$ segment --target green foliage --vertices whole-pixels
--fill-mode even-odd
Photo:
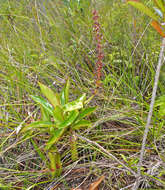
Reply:
[[[89,96],[95,85],[95,52],[96,48],[93,33],[92,9],[96,8],[99,12],[101,29],[103,36],[103,47],[104,53],[102,83],[101,92],[90,101],[93,106],[98,105],[97,115],[93,119],[97,121],[88,134],[84,132],[83,136],[97,142],[106,149],[119,158],[121,152],[128,161],[132,158],[136,160],[138,154],[146,118],[155,72],[155,68],[159,54],[160,42],[160,36],[147,26],[151,19],[120,0],[100,0],[96,1],[86,0],[57,0],[41,1],[21,0],[17,1],[9,0],[1,0],[0,21],[0,45],[0,111],[1,149],[0,153],[4,162],[1,163],[0,188],[12,189],[41,189],[48,188],[48,179],[44,169],[50,168],[49,149],[55,149],[57,145],[60,149],[60,153],[65,171],[72,167],[67,144],[71,144],[71,140],[68,141],[68,136],[72,136],[72,130],[78,130],[79,134],[90,122],[83,117],[88,109],[87,100],[80,111],[73,128],[69,130],[70,126],[65,128],[55,130],[55,123],[59,124],[69,116],[66,112],[63,119],[61,112],[63,106],[56,106],[56,110],[53,105],[45,96],[46,103],[42,105],[36,99],[37,106],[29,99],[29,95],[41,96],[37,81],[52,87],[52,83],[59,90],[63,86],[66,76],[72,77],[72,88],[70,88],[70,98],[80,97],[84,92]],[[93,163],[89,172],[95,175],[107,175],[109,180],[105,184],[105,188],[109,189],[110,187],[120,189],[128,185],[132,176],[127,176],[128,180],[122,179],[122,173],[117,177],[112,175],[121,171],[107,167],[102,168],[102,164],[97,165]],[[80,140],[77,144],[81,162],[77,164],[76,168],[88,167],[91,160],[97,162],[102,159],[109,164],[109,160],[103,152]],[[153,144],[153,136],[159,138],[165,133],[164,129],[165,123],[159,112],[160,107],[156,106],[151,131],[147,147],[151,150],[147,153],[148,160],[156,154],[152,152]],[[162,71],[158,91],[158,96],[164,95],[165,89],[165,77]],[[71,189],[70,182],[70,175],[60,179],[59,183],[68,185],[59,189]],[[19,124],[23,126],[21,135],[10,134]],[[152,9],[153,13],[160,19],[159,28],[163,28],[164,19],[158,15],[158,11]],[[151,8],[156,1],[138,0]],[[155,181],[150,183],[153,189],[160,189]],[[32,125],[26,128],[32,121],[40,122],[34,128]],[[52,92],[60,97],[62,92],[56,90]],[[59,103],[65,105],[62,97]],[[50,141],[50,148],[44,150]],[[34,149],[40,157],[34,155]],[[156,9],[162,10],[155,4]],[[37,121],[40,113],[42,117]],[[134,169],[136,164],[130,165]],[[159,168],[154,175],[160,172]],[[122,186],[118,185],[122,180]],[[126,180],[128,184],[123,184]]]
[[[150,17],[154,20],[158,21],[159,19],[156,14],[142,3],[137,1],[132,1],[134,0],[130,1],[132,0],[128,1],[128,5],[129,4],[133,6],[141,11]]]
[[[46,97],[49,101],[54,107],[55,109],[56,107],[56,106],[60,105],[60,103],[59,99],[58,94],[55,94],[51,89],[44,85],[40,83],[39,84],[40,88],[42,93],[43,93],[44,97],[45,95]]]
[[[159,97],[157,101],[155,103],[155,107],[158,107],[159,109],[158,114],[159,112],[159,117],[162,118],[164,117],[165,119],[164,115],[165,117],[165,95],[164,95],[160,97]]]
[[[161,22],[165,22],[165,2],[161,0],[154,0],[154,2],[156,6],[155,8],[154,6],[154,9],[156,13],[156,14],[149,8],[142,3],[137,1],[131,0],[129,0],[128,3],[129,4],[133,6],[141,11],[152,19],[154,20],[151,23],[152,27],[163,37],[165,37],[164,30],[163,32],[162,28],[165,29],[164,24],[162,26]]]
[[[165,9],[164,4],[165,6],[164,2],[165,4],[164,0],[154,0],[154,3],[158,6],[156,7],[160,8],[160,10],[164,13],[165,13]]]
[[[69,101],[69,96],[70,80],[68,79],[65,86],[60,94],[54,92],[49,88],[41,83],[39,83],[40,88],[42,93],[47,99],[47,100],[41,97],[37,96],[30,96],[36,103],[40,105],[41,111],[41,116],[40,121],[36,121],[30,124],[23,126],[19,133],[27,133],[30,131],[41,131],[49,133],[50,137],[47,141],[45,148],[45,152],[48,151],[48,155],[50,162],[50,167],[52,172],[52,177],[55,177],[56,175],[60,175],[62,168],[61,170],[60,156],[55,147],[55,154],[53,153],[54,149],[53,147],[57,144],[60,139],[70,131],[70,135],[72,136],[72,131],[80,129],[86,127],[91,127],[91,122],[83,118],[95,111],[96,107],[92,107],[84,108],[86,101],[85,103],[86,98],[86,94],[84,94],[75,100],[70,102]],[[73,161],[75,161],[78,156],[75,139],[71,144],[71,150]],[[34,141],[32,142],[36,150],[42,159],[45,159],[44,155],[39,150],[36,145]]]

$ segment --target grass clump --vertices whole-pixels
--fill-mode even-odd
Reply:
[[[9,1],[1,1],[0,22],[1,29],[0,36],[0,126],[1,133],[0,148],[0,189],[43,189],[47,188],[66,189],[76,188],[88,189],[91,183],[104,176],[99,188],[104,190],[115,189],[130,189],[135,181],[140,150],[154,82],[155,69],[158,61],[160,46],[160,36],[150,26],[150,19],[119,0],[110,1],[106,0],[100,1],[60,1],[56,0],[48,1],[28,1],[22,0],[15,2]],[[96,88],[96,77],[98,53],[96,37],[92,12],[95,8],[97,11],[101,37],[101,50],[104,55],[101,59],[102,63],[101,70],[103,75],[99,75],[100,85],[94,98],[88,103],[89,107],[97,106],[97,110],[91,116],[87,116],[88,121],[92,121],[91,127],[86,129],[77,129],[72,138],[67,135],[63,138],[51,149],[44,150],[51,135],[50,130],[42,133],[43,127],[38,130],[34,127],[31,133],[28,127],[42,116],[43,108],[39,109],[32,101],[30,97],[42,96],[37,81],[60,94],[67,78],[71,79],[70,92],[70,101],[73,101],[84,93],[90,98]],[[164,117],[163,98],[165,90],[164,66],[162,66],[155,105],[146,145],[146,152],[141,171],[144,177],[140,184],[140,189],[159,189],[164,188],[164,158],[163,154],[164,124]],[[54,167],[54,156],[51,160],[52,155],[60,153],[63,170],[60,177],[53,174],[53,179],[48,176],[50,165]],[[72,156],[69,148],[72,141],[72,150],[75,147],[74,140],[76,140],[76,159]],[[49,122],[55,123],[53,116],[45,113],[45,117],[49,116]],[[22,131],[21,136],[15,133],[19,127]],[[51,105],[53,100],[45,94]],[[152,3],[147,1],[147,6],[152,6]]]

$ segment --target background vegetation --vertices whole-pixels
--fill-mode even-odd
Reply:
[[[83,0],[78,1],[56,0],[41,1],[37,0],[0,0],[0,23],[0,131],[0,189],[69,189],[79,187],[87,189],[91,183],[103,175],[104,179],[100,185],[100,189],[129,189],[135,180],[135,176],[110,157],[109,152],[136,173],[138,159],[152,91],[156,66],[160,50],[161,38],[149,25],[151,20],[120,0],[99,0],[95,1]],[[71,161],[67,136],[59,146],[64,168],[61,177],[51,180],[47,174],[46,164],[41,160],[29,138],[24,135],[17,135],[15,129],[19,126],[37,120],[40,116],[39,110],[29,95],[41,95],[38,85],[38,81],[59,92],[69,76],[71,80],[71,100],[85,92],[90,98],[96,86],[96,63],[97,59],[93,28],[93,8],[99,12],[99,20],[102,36],[102,50],[104,54],[101,85],[100,89],[90,103],[91,106],[97,106],[97,110],[89,119],[93,122],[93,126],[89,129],[76,131],[79,136],[78,144],[79,160],[75,162]],[[160,115],[159,109],[155,107],[148,138],[145,159],[143,165],[144,179],[139,188],[144,189],[165,189],[164,162],[164,129],[164,117]],[[158,87],[157,99],[165,93],[165,66],[163,66]],[[39,135],[35,134],[33,138],[41,150],[44,143]],[[152,1],[144,1],[148,6],[152,6]],[[97,143],[92,145],[91,141]]]

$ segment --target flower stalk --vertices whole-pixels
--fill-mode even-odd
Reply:
[[[97,11],[95,10],[94,9],[92,13],[93,15],[93,19],[94,23],[93,27],[94,35],[94,39],[96,42],[96,59],[97,57],[96,66],[96,91],[94,92],[97,92],[97,90],[101,85],[101,79],[103,63],[102,62],[104,55],[102,51],[102,40],[101,27],[99,23],[99,16]]]

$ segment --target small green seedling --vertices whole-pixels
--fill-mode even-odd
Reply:
[[[49,158],[49,165],[52,177],[59,176],[62,170],[62,166],[59,153],[56,145],[66,134],[70,134],[70,138],[71,156],[73,161],[78,160],[78,154],[76,144],[76,139],[74,133],[74,131],[82,128],[91,126],[91,122],[85,119],[84,118],[90,114],[95,111],[96,107],[85,107],[88,101],[86,101],[86,94],[81,95],[80,97],[73,101],[69,102],[69,96],[70,80],[68,79],[61,93],[56,93],[42,83],[39,83],[40,88],[42,93],[47,99],[37,96],[30,96],[36,103],[40,105],[41,117],[39,121],[36,121],[21,128],[20,132],[25,134],[30,132],[33,133],[37,130],[41,132],[49,134],[49,139],[44,139],[46,143],[45,142],[44,152],[40,150],[34,140],[31,141],[35,149],[43,160],[47,159],[45,155]]]

